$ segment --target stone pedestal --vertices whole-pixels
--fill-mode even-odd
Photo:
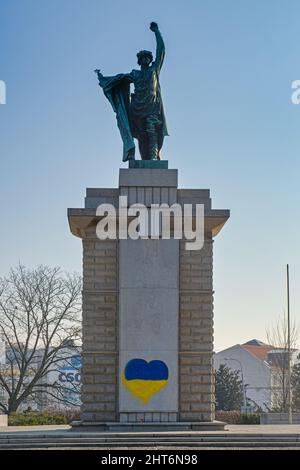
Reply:
[[[213,365],[213,267],[212,248],[213,238],[221,229],[229,216],[229,210],[212,210],[209,189],[178,189],[177,170],[168,169],[165,161],[162,168],[157,161],[153,167],[131,164],[131,168],[120,170],[119,187],[115,189],[100,188],[87,189],[84,209],[69,209],[68,213],[71,232],[83,240],[83,353],[82,424],[90,425],[102,423],[123,423],[128,425],[146,423],[175,423],[214,422]],[[153,204],[203,204],[205,208],[205,240],[203,248],[197,251],[187,251],[184,240],[136,239],[99,240],[96,235],[96,225],[99,219],[95,211],[100,204],[108,203],[117,208],[119,204],[119,196],[127,196],[128,205],[139,203],[149,207]]]
[[[8,416],[6,415],[0,414],[0,427],[7,427],[8,425]]]

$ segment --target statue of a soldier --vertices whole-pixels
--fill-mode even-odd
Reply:
[[[149,28],[155,33],[157,46],[156,51],[156,57],[154,61],[151,51],[141,50],[137,55],[137,61],[140,66],[140,70],[133,70],[129,73],[125,74],[121,74],[111,77],[105,77],[101,74],[99,69],[95,70],[98,76],[99,84],[103,89],[105,95],[110,102],[116,114],[118,125],[123,142],[123,162],[134,158],[135,150],[134,137],[138,140],[140,154],[143,160],[155,160],[160,159],[160,151],[163,144],[164,136],[168,135],[162,101],[159,80],[160,71],[164,60],[165,50],[163,39],[156,23],[152,22]],[[134,83],[134,93],[130,94],[130,83]]]

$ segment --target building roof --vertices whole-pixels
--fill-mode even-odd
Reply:
[[[274,346],[268,345],[258,340],[253,340],[249,341],[241,345],[241,347],[257,358],[261,360],[266,361],[267,359],[268,352],[274,349]]]
[[[266,346],[266,344],[261,341],[256,339],[253,339],[245,343],[243,344],[245,345],[260,346]]]

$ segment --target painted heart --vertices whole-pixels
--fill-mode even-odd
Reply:
[[[136,398],[137,398],[145,405],[149,402],[150,398],[157,393],[168,384],[168,367],[162,360],[155,360],[148,362],[143,359],[136,358],[131,360],[126,364],[122,378],[122,383],[131,394]]]

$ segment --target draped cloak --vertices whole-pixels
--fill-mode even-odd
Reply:
[[[101,74],[98,75],[99,85],[103,90],[104,94],[109,101],[116,115],[117,123],[123,143],[123,161],[134,159],[135,149],[134,138],[139,138],[137,125],[131,116],[130,109],[131,104],[130,83],[134,82],[135,73],[136,74],[140,72],[134,69],[130,74],[119,74],[115,76],[105,77]],[[161,122],[157,129],[158,135],[158,150],[160,150],[163,144],[164,137],[168,134],[161,96],[159,82],[158,83],[158,98],[160,105],[159,118]],[[158,80],[158,72],[157,74],[157,82]]]

